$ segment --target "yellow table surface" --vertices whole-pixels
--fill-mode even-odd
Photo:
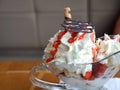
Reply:
[[[22,61],[0,61],[0,90],[43,90],[33,85],[32,84],[30,81],[29,77],[30,75],[30,71],[32,67],[36,65],[41,64],[41,60],[37,61],[39,60],[33,60],[29,61],[31,60],[24,61],[20,60]],[[38,77],[44,80],[55,82],[58,82],[59,81],[54,75],[49,72],[43,71],[41,71],[42,74]],[[115,77],[120,77],[120,70],[116,75]]]

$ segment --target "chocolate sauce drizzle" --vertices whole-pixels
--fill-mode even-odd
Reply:
[[[84,22],[73,20],[66,20],[63,22],[64,23],[60,25],[65,28],[65,30],[72,32],[77,32],[90,33],[94,30],[94,26],[91,24]]]

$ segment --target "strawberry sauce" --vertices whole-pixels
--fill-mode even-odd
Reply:
[[[50,54],[53,56],[49,58],[46,60],[47,63],[53,60],[56,53],[60,44],[61,44],[61,41],[60,41],[62,37],[67,31],[68,30],[64,30],[60,32],[59,31],[57,38],[57,39],[58,40],[54,41],[53,46],[54,50],[52,50],[51,49]]]
[[[78,40],[82,40],[84,37],[86,33],[81,34],[78,38]]]
[[[96,32],[92,32],[90,35],[91,40],[94,44],[95,40],[95,35],[94,37],[95,33]]]
[[[70,43],[71,43],[75,41],[77,39],[75,37],[77,36],[78,32],[70,32],[71,36],[70,40],[69,38],[68,41]]]

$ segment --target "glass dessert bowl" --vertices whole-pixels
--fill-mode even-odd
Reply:
[[[76,20],[72,20],[70,12],[70,8],[65,8],[64,13],[65,11],[65,19],[63,23],[61,25],[63,29],[61,29],[51,38],[50,38],[49,42],[44,51],[45,55],[45,56],[41,65],[35,66],[32,68],[31,73],[30,79],[32,83],[36,86],[46,89],[51,90],[108,90],[104,88],[104,84],[117,73],[120,69],[120,58],[119,60],[120,52],[120,35],[112,35],[110,36],[106,34],[102,37],[101,37],[96,40],[95,39],[96,35],[95,34],[95,29],[93,25],[87,22],[83,22]],[[43,80],[38,77],[44,74],[41,70],[45,71],[47,70],[54,74],[55,76],[59,78],[60,82],[58,83],[53,83],[49,81]]]
[[[32,68],[30,78],[31,82],[36,86],[40,87],[41,88],[52,90],[108,90],[104,88],[104,84],[112,78],[120,69],[120,60],[119,58],[120,54],[120,50],[115,52],[114,52],[107,56],[103,58],[92,63],[88,63],[80,64],[80,67],[86,67],[86,65],[91,65],[92,67],[92,72],[89,72],[85,78],[84,77],[82,74],[77,74],[69,72],[66,69],[64,72],[60,72],[56,66],[55,66],[54,62],[52,63],[46,63],[44,59],[43,58],[43,63],[41,65],[35,66]],[[42,80],[37,77],[38,76],[37,73],[41,74],[43,73],[39,73],[39,70],[47,70],[51,72],[57,77],[60,79],[60,83],[54,83]],[[114,38],[114,35],[111,35],[110,37],[111,39]],[[102,36],[101,39],[104,39]]]

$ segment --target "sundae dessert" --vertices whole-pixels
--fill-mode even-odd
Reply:
[[[51,38],[50,38],[49,42],[44,51],[45,52],[45,56],[42,64],[37,66],[33,67],[31,71],[31,80],[33,84],[39,87],[41,87],[48,90],[75,90],[107,90],[103,85],[111,78],[120,70],[120,35],[112,35],[104,34],[104,36],[97,38],[96,39],[95,29],[93,25],[87,22],[83,22],[75,20],[73,20],[71,15],[70,13],[70,9],[69,7],[64,9],[65,17],[65,21],[61,24],[62,28]],[[60,80],[60,83],[53,83],[45,81],[41,79],[39,79],[38,75],[37,77],[39,70],[47,70],[51,72],[57,76]]]
[[[115,35],[115,36],[111,38],[109,35],[105,34],[103,37],[99,38],[96,40],[95,30],[93,25],[89,23],[85,22],[78,21],[74,20],[71,19],[70,8],[65,8],[65,20],[63,24],[62,25],[63,29],[60,30],[50,39],[48,44],[44,51],[45,53],[45,61],[48,65],[49,64],[53,65],[54,71],[58,75],[62,74],[68,77],[79,77],[80,79],[87,80],[93,80],[96,78],[101,76],[105,71],[110,63],[113,61],[114,57],[108,58],[109,59],[113,59],[108,62],[108,60],[106,60],[99,62],[98,61],[108,56],[114,52],[116,52],[120,50],[120,35]],[[113,64],[116,64],[116,62],[113,62]],[[95,62],[97,64],[92,64]]]

